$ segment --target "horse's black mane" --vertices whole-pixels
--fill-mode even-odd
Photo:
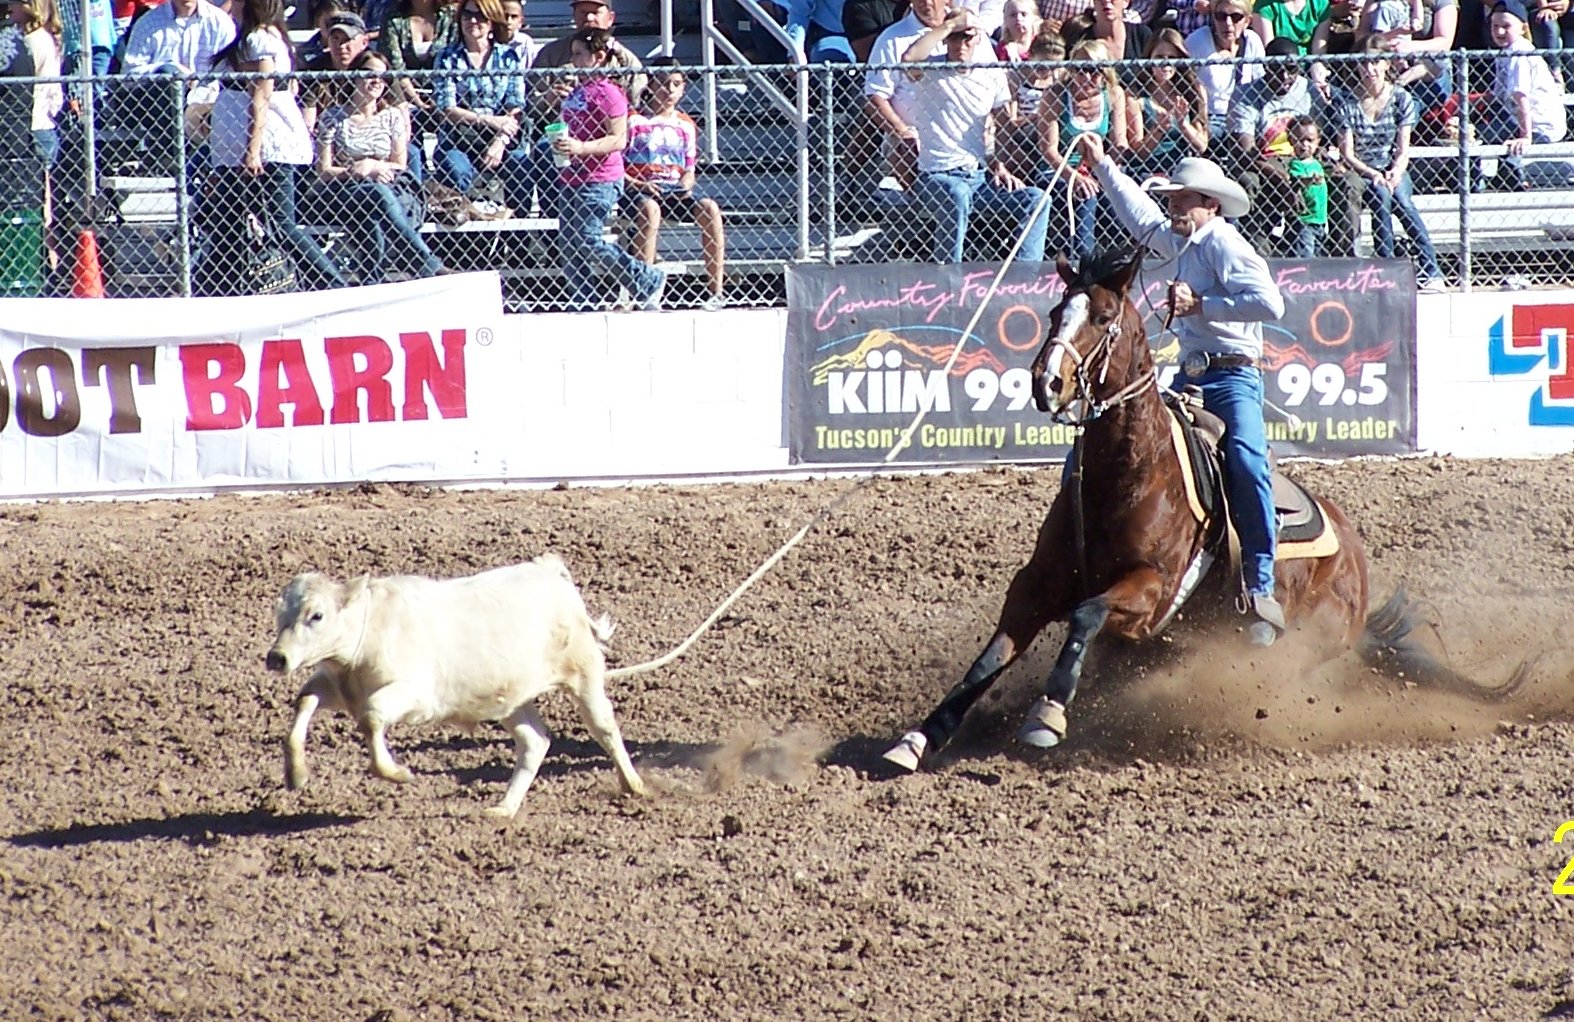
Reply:
[[[1115,246],[1117,247],[1099,249],[1082,259],[1076,271],[1076,281],[1079,286],[1089,286],[1102,283],[1127,266],[1136,255],[1137,250],[1131,246]]]

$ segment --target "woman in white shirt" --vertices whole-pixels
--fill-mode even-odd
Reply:
[[[58,77],[61,73],[61,49],[62,27],[55,0],[10,0],[9,18],[24,34],[25,42],[33,60],[36,75],[40,77]],[[59,151],[59,138],[55,120],[63,105],[63,93],[60,85],[55,83],[34,85],[31,127],[37,154],[46,172],[55,165]]]
[[[1208,62],[1196,67],[1196,75],[1202,82],[1208,103],[1209,134],[1212,139],[1228,139],[1228,110],[1235,88],[1263,75],[1263,63],[1239,63],[1237,58],[1262,58],[1265,54],[1265,43],[1249,25],[1251,6],[1248,0],[1214,0],[1208,23],[1185,38],[1187,56]]]
[[[389,62],[382,54],[367,49],[347,69],[367,75],[355,79],[350,101],[324,111],[318,126],[317,171],[323,182],[321,191],[333,220],[347,228],[361,256],[359,279],[363,285],[384,282],[390,254],[404,271],[421,278],[437,275],[443,268],[419,234],[419,194],[407,170],[410,119],[407,107],[396,100]]]
[[[297,171],[314,160],[312,139],[288,79],[262,78],[225,78],[212,111],[210,144],[214,174],[212,205],[204,219],[213,237],[215,258],[224,280],[202,282],[222,287],[240,278],[235,268],[245,266],[247,215],[252,213],[268,228],[274,240],[293,258],[295,270],[303,286],[313,289],[344,286],[344,278],[311,237],[298,225],[296,210]],[[292,51],[287,38],[281,0],[245,0],[239,11],[237,38],[213,57],[216,71],[287,75],[292,69]]]

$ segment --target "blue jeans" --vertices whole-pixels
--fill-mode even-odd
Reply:
[[[597,276],[608,272],[637,302],[642,302],[656,292],[665,279],[663,272],[643,262],[603,237],[606,222],[622,193],[621,183],[563,185],[560,194],[559,223],[559,244],[563,274],[570,291],[570,305],[576,311],[587,311],[606,307],[606,297],[598,293]]]
[[[1196,380],[1177,373],[1173,386],[1178,390],[1189,383],[1201,386],[1204,407],[1224,420],[1226,428],[1222,446],[1232,518],[1241,542],[1243,577],[1250,594],[1273,594],[1276,545],[1276,521],[1263,410],[1264,388],[1262,372],[1254,367],[1215,368]]]
[[[246,233],[246,212],[253,213],[265,223],[273,240],[292,257],[299,280],[305,290],[322,290],[346,285],[340,272],[311,236],[301,229],[296,207],[296,165],[267,163],[262,174],[254,177],[237,167],[220,167],[212,169],[213,190],[211,206],[203,211],[203,223],[209,238],[208,265],[203,268],[207,294],[223,293],[227,282],[243,279],[250,243]]]
[[[461,192],[468,192],[480,173],[480,168],[468,153],[440,135],[433,156],[432,178]],[[529,180],[528,154],[518,149],[506,151],[496,171],[503,181],[505,198],[517,191],[509,185],[520,180]],[[528,216],[528,205],[521,210],[516,207],[517,215]]]
[[[1435,279],[1441,277],[1437,256],[1424,223],[1413,201],[1413,189],[1410,175],[1406,173],[1395,190],[1370,181],[1364,181],[1363,200],[1372,213],[1375,253],[1382,258],[1393,258],[1395,251],[1393,219],[1396,213],[1419,254],[1419,277]]]
[[[60,141],[58,129],[54,128],[46,129],[32,129],[32,135],[34,140],[35,150],[42,166],[46,170],[52,169],[57,162],[60,150]]]
[[[1295,241],[1294,256],[1307,259],[1320,258],[1324,256],[1327,231],[1327,225],[1301,222],[1298,227]]]
[[[1046,208],[1029,222],[1028,218],[1044,193],[1041,189],[1030,187],[1009,191],[996,185],[982,169],[975,170],[933,171],[921,173],[911,189],[914,202],[935,217],[933,258],[936,263],[953,264],[962,262],[965,235],[974,210],[996,211],[1010,216],[1027,229],[1017,259],[1026,262],[1043,261],[1048,219]]]
[[[432,253],[418,230],[419,225],[412,224],[395,189],[388,184],[362,180],[326,183],[323,192],[329,205],[327,217],[349,230],[360,256],[359,275],[362,284],[382,283],[385,279],[391,255],[398,267],[420,277],[434,276],[442,264]]]

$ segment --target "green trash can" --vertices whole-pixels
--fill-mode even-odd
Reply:
[[[21,210],[0,213],[0,297],[37,297],[43,293],[45,264],[43,222],[41,210]]]

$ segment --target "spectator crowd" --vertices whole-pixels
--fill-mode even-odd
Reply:
[[[75,113],[91,101],[103,148],[115,147],[114,170],[162,176],[184,171],[197,229],[193,275],[198,293],[229,294],[340,287],[449,272],[430,248],[421,227],[442,208],[452,220],[555,216],[560,267],[573,308],[662,307],[666,273],[656,261],[656,242],[665,215],[693,221],[700,229],[708,290],[702,308],[724,305],[725,237],[721,210],[697,181],[698,130],[678,105],[688,82],[673,60],[659,57],[653,82],[640,59],[612,35],[615,14],[608,0],[574,0],[572,34],[541,47],[526,33],[524,0],[313,0],[310,39],[293,43],[282,0],[138,0],[123,13],[107,0],[17,0],[0,35],[0,72],[9,77],[73,75],[81,58],[82,1],[88,3],[93,74],[111,76],[71,102],[58,83],[0,89],[0,212],[37,209],[47,223],[51,174],[58,174],[63,138],[82,144]],[[616,209],[628,219],[631,252],[605,240],[606,221]],[[341,231],[348,257],[328,255],[316,227]],[[528,69],[561,69],[560,74],[525,76]],[[343,74],[298,76],[298,70]]]
[[[700,228],[708,309],[722,306],[726,279],[724,209],[703,190],[695,122],[678,107],[689,81],[670,57],[646,63],[616,38],[610,0],[575,0],[572,33],[540,47],[527,32],[524,0],[312,0],[310,39],[292,44],[281,0],[9,0],[0,43],[0,70],[12,77],[71,75],[85,62],[106,79],[84,96],[54,84],[0,90],[0,208],[40,208],[47,223],[60,162],[72,153],[77,111],[92,102],[107,136],[133,139],[136,161],[149,174],[185,173],[198,228],[198,277],[214,294],[331,287],[447,272],[420,229],[429,220],[541,215],[559,220],[556,249],[571,308],[662,307],[666,280],[655,254],[661,225],[675,216]],[[1370,211],[1375,253],[1396,254],[1396,221],[1425,284],[1441,283],[1443,271],[1416,204],[1415,146],[1458,143],[1461,121],[1454,49],[1499,50],[1471,66],[1470,129],[1506,150],[1495,180],[1470,163],[1475,188],[1574,187],[1567,161],[1525,163],[1527,152],[1567,138],[1568,87],[1574,84],[1574,17],[1570,0],[1256,0],[950,0],[795,0],[763,7],[779,19],[780,38],[723,0],[724,28],[748,58],[773,63],[794,54],[816,63],[860,62],[869,132],[849,131],[842,150],[848,210],[915,233],[913,256],[951,263],[965,259],[976,224],[987,220],[1029,262],[1057,249],[1087,255],[1110,217],[1097,178],[1080,165],[1075,139],[1090,132],[1137,179],[1165,175],[1183,157],[1204,154],[1230,170],[1254,201],[1239,225],[1263,252],[1311,257],[1355,255],[1363,210]],[[350,256],[330,258],[309,226],[337,225]],[[608,241],[604,227],[615,213],[627,221],[626,247]],[[296,78],[297,71],[343,71],[344,75]]]

